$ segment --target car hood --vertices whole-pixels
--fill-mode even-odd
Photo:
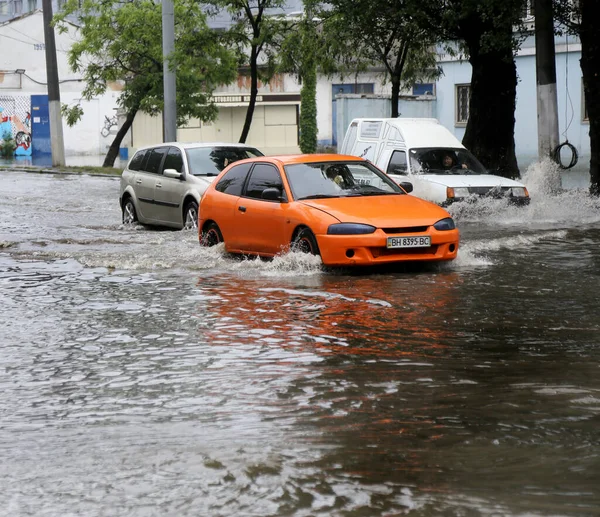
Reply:
[[[385,195],[381,196],[347,197],[300,201],[298,202],[327,213],[341,222],[350,222],[370,224],[379,228],[384,228],[406,226],[429,226],[441,219],[449,217],[448,213],[442,208],[434,204],[411,195]]]
[[[523,187],[524,185],[517,181],[499,176],[487,174],[475,175],[448,175],[426,174],[414,175],[415,179],[423,180],[443,185],[449,187]],[[404,181],[410,181],[411,176],[403,176]]]

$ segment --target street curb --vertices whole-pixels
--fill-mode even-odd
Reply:
[[[97,177],[116,178],[120,178],[120,174],[115,174],[105,173],[107,174],[84,171],[65,171],[57,169],[47,168],[25,167],[18,167],[0,166],[0,171],[5,172],[22,172],[38,174],[48,174],[70,176],[87,175]]]

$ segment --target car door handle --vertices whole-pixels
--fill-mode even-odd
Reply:
[[[159,182],[158,181],[155,185],[156,188],[161,188],[162,186],[163,185]]]
[[[141,179],[137,179],[136,182],[136,184],[142,184],[142,180]]]
[[[247,210],[245,206],[238,206],[238,210],[241,212],[246,212],[246,210]]]

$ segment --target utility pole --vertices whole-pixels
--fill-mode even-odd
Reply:
[[[52,160],[52,166],[65,166],[64,144],[61,109],[59,82],[54,29],[51,24],[53,16],[51,0],[42,0],[44,29],[45,49],[47,82],[49,109],[49,118]]]
[[[163,142],[169,142],[176,141],[177,137],[177,117],[176,94],[176,77],[175,72],[170,69],[170,56],[174,50],[174,5],[173,0],[162,0],[162,35],[163,57],[163,74],[164,98],[163,121]]]
[[[556,73],[553,10],[552,0],[534,0],[535,32],[536,64],[537,90],[538,136],[538,153],[540,161],[551,156],[559,143]]]

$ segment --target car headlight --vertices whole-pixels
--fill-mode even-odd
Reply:
[[[529,197],[528,190],[524,187],[512,187],[511,190],[511,195],[514,197]]]
[[[443,231],[452,230],[456,228],[454,220],[452,218],[448,217],[438,221],[433,225],[436,230]]]
[[[366,234],[370,234],[375,232],[376,228],[370,225],[358,223],[337,223],[329,226],[327,233],[330,235],[347,235]]]
[[[462,198],[467,197],[470,195],[468,187],[448,187],[447,190],[447,198]]]

